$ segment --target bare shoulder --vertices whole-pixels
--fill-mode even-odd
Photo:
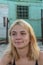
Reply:
[[[43,60],[43,51],[40,51],[39,56],[39,58]]]
[[[39,64],[39,65],[43,65],[43,51],[40,51],[39,56],[39,60],[38,58]]]
[[[6,65],[11,61],[11,57],[7,52],[6,55],[5,53],[1,59],[0,64],[1,65]]]

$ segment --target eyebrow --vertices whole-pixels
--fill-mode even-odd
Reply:
[[[26,31],[19,31],[24,33]]]
[[[11,31],[14,33],[15,32],[16,34],[16,31]],[[22,32],[26,32],[24,31],[19,31]]]
[[[15,32],[16,34],[16,31],[11,31],[14,33]]]

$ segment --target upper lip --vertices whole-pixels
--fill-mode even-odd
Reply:
[[[14,42],[17,43],[23,43],[21,42]]]
[[[14,42],[17,43],[22,43],[22,41],[16,41],[18,42]]]
[[[15,40],[15,43],[22,43],[24,41],[20,40]]]

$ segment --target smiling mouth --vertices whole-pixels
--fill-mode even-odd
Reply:
[[[20,44],[24,42],[15,42],[16,44]]]

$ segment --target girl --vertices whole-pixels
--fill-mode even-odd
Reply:
[[[15,21],[14,22],[11,26],[9,30],[9,45],[7,50],[6,51],[6,52],[1,60],[0,65],[43,65],[43,52],[39,50],[39,48],[37,44],[37,42],[33,29],[30,24],[25,21],[21,19],[19,19]]]

